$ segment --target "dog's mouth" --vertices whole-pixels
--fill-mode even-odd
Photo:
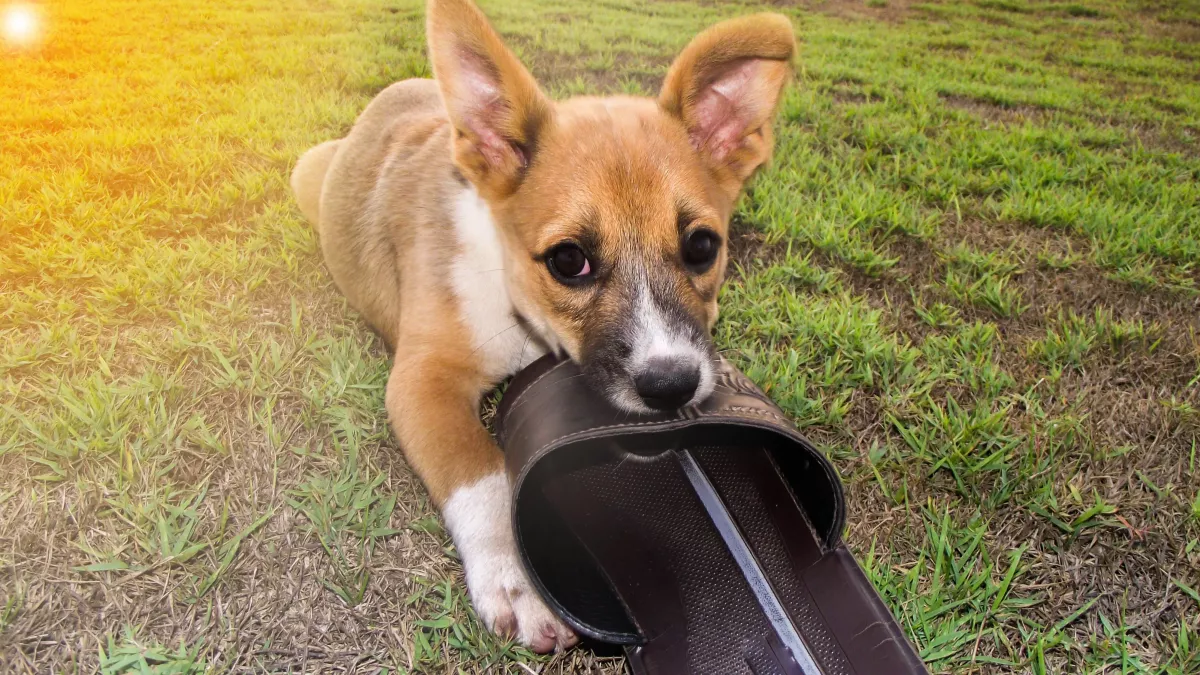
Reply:
[[[711,394],[715,385],[715,351],[711,336],[700,318],[693,316],[678,304],[655,300],[644,283],[620,312],[609,313],[622,318],[598,321],[581,336],[577,354],[571,355],[579,364],[591,387],[619,409],[632,413],[643,414],[675,410],[700,403]]]
[[[631,413],[646,414],[676,410],[701,403],[712,393],[715,385],[715,358],[711,344],[704,343],[671,353],[639,358],[637,354],[619,344],[592,353],[581,359],[581,367],[591,386],[617,408]]]

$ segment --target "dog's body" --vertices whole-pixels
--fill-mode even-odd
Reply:
[[[317,226],[323,255],[337,285],[396,354],[385,400],[390,420],[410,464],[426,484],[462,557],[472,601],[485,624],[541,652],[574,643],[575,637],[538,599],[517,560],[509,517],[509,487],[499,451],[478,418],[479,399],[497,383],[549,350],[568,354],[615,404],[634,412],[693,404],[712,391],[710,330],[725,266],[723,243],[731,211],[744,182],[770,155],[770,122],[795,49],[791,28],[784,18],[768,14],[724,23],[697,37],[671,68],[659,99],[586,98],[549,102],[469,0],[430,0],[428,33],[436,80],[410,80],[392,85],[374,99],[345,138],[316,146],[301,158],[291,180],[303,212]]]
[[[317,225],[325,261],[340,289],[397,354],[387,391],[387,408],[409,460],[441,508],[465,563],[469,585],[478,614],[490,628],[516,633],[523,642],[541,650],[571,641],[570,634],[539,602],[520,569],[507,527],[508,489],[498,452],[477,418],[480,397],[507,376],[546,352],[515,317],[503,277],[504,264],[493,223],[475,191],[464,185],[448,153],[451,130],[434,80],[409,80],[389,86],[371,102],[346,138],[314,147],[298,163],[292,181],[303,211]]]

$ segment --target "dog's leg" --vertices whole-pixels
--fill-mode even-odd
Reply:
[[[463,562],[469,593],[480,619],[496,634],[511,636],[541,654],[573,645],[578,639],[541,601],[526,575],[517,556],[511,524],[510,485],[503,467],[503,455],[479,420],[480,377],[468,367],[449,358],[428,355],[406,356],[398,354],[388,383],[386,401],[390,421],[411,466],[423,480],[435,504],[442,509],[443,519]]]

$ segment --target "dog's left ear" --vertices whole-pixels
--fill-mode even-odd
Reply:
[[[658,100],[660,107],[683,122],[693,146],[703,157],[722,183],[736,182],[736,189],[770,157],[773,139],[770,125],[783,88],[790,76],[796,47],[792,26],[787,18],[779,14],[762,13],[719,23],[695,37],[671,65]]]

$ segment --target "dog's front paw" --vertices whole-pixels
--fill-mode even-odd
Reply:
[[[576,635],[551,612],[537,595],[515,555],[497,551],[492,554],[466,558],[464,562],[469,592],[476,611],[486,626],[496,634],[509,637],[538,653],[546,653],[567,648],[578,641]]]
[[[538,596],[519,561],[511,528],[509,486],[506,475],[493,474],[470,486],[457,489],[443,507],[444,520],[462,559],[469,593],[477,613],[485,625],[496,634],[516,639],[521,644],[539,653],[564,649],[578,642],[577,636],[550,611]]]

